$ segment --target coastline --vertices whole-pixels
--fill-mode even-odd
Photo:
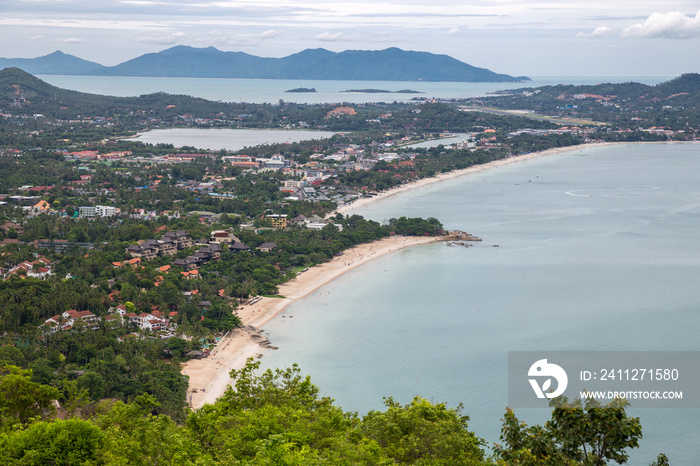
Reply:
[[[230,370],[242,368],[248,358],[261,357],[267,349],[259,344],[267,339],[260,335],[260,328],[279,314],[290,304],[304,297],[348,271],[378,257],[403,248],[439,241],[439,237],[390,237],[375,242],[358,245],[345,251],[330,261],[310,268],[294,279],[279,286],[279,294],[286,298],[262,298],[254,304],[239,307],[237,311],[244,327],[235,329],[219,342],[208,358],[187,361],[183,366],[183,374],[190,377],[187,400],[192,408],[197,409],[205,404],[214,402],[233,381],[229,376]],[[371,198],[362,198],[342,206],[328,216],[355,210],[381,199],[438,182],[540,157],[604,146],[630,143],[602,142],[550,149],[544,151],[515,156],[438,175],[434,177],[415,181],[383,192]]]
[[[345,214],[349,211],[358,209],[376,201],[411,190],[421,188],[431,184],[479,172],[482,171],[545,156],[549,156],[571,151],[582,150],[597,147],[619,144],[628,144],[630,143],[607,142],[599,142],[597,143],[592,143],[548,149],[543,151],[514,156],[482,164],[476,165],[463,169],[451,171],[447,173],[442,173],[430,178],[425,178],[404,184],[379,193],[375,196],[367,198],[361,198],[352,202],[343,205],[327,216],[327,218],[338,213]]]
[[[243,324],[243,328],[236,328],[218,343],[216,347],[207,358],[190,360],[183,364],[183,375],[190,376],[187,397],[190,406],[196,409],[207,403],[212,403],[225,392],[227,386],[233,383],[228,373],[233,369],[240,369],[245,365],[247,358],[261,357],[268,349],[259,344],[267,339],[260,337],[257,331],[280,313],[290,304],[308,295],[327,283],[349,271],[369,261],[398,250],[417,245],[439,241],[440,237],[420,237],[394,236],[370,243],[361,244],[347,250],[330,261],[312,267],[295,278],[279,286],[279,294],[285,298],[262,298],[253,304],[238,307],[237,312]]]

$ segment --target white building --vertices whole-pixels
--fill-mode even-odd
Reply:
[[[79,207],[79,216],[82,218],[109,217],[116,215],[119,211],[119,209],[115,207],[111,206],[105,206],[99,205],[94,207],[88,206],[83,206]]]
[[[115,207],[111,206],[105,206],[99,205],[95,207],[97,215],[101,217],[110,217],[116,215],[119,209]]]

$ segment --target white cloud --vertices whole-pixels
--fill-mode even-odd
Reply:
[[[644,23],[638,23],[623,30],[621,36],[627,38],[657,38],[661,37],[673,39],[686,39],[700,37],[700,10],[694,17],[690,17],[680,12],[654,13],[646,19]]]
[[[325,32],[321,34],[320,34],[315,37],[317,40],[329,42],[334,42],[339,41],[343,39],[343,34],[341,33],[336,33],[334,34],[329,32]]]
[[[68,37],[70,38],[60,39],[56,39],[56,42],[64,43],[69,44],[87,44],[90,42],[82,38],[76,37]]]
[[[455,27],[448,30],[445,34],[450,35],[458,34],[460,32],[459,28],[457,28]]]
[[[151,44],[164,45],[172,45],[185,38],[186,34],[179,32],[172,32],[174,33],[158,34],[143,34],[138,37],[138,42]]]
[[[281,35],[281,32],[278,31],[274,29],[269,30],[265,31],[257,36],[261,39],[268,39],[277,37]]]
[[[602,26],[604,27],[599,27],[595,29],[589,34],[581,32],[577,34],[577,37],[583,37],[595,39],[600,38],[608,37],[617,34],[617,31],[609,27]]]

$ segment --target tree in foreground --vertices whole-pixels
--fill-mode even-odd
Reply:
[[[389,397],[385,401],[386,411],[370,411],[363,419],[360,429],[364,435],[378,443],[382,449],[391,459],[400,464],[465,465],[484,464],[484,453],[481,448],[484,442],[467,429],[468,416],[461,415],[462,405],[455,409],[447,407],[444,403],[434,404],[423,398],[417,397],[404,406]]]
[[[595,466],[606,465],[611,460],[623,465],[629,458],[628,449],[638,447],[642,434],[642,430],[639,418],[628,417],[625,411],[628,402],[623,399],[617,399],[604,406],[594,399],[569,401],[563,397],[549,403],[553,406],[552,417],[543,427],[538,425],[528,427],[524,422],[520,422],[509,407],[506,412],[500,438],[503,444],[495,447],[496,456],[509,465],[540,465],[544,466],[577,465]]]
[[[60,415],[71,419],[57,420],[52,402],[60,395],[58,389],[30,381],[31,372],[9,365],[0,369],[0,460],[3,465],[47,464],[64,465],[145,465],[176,464],[186,466],[231,465],[472,465],[490,465],[494,459],[485,459],[483,441],[468,430],[468,417],[461,414],[461,405],[455,409],[417,397],[404,406],[391,398],[385,399],[385,411],[371,411],[362,417],[334,405],[295,365],[286,369],[267,370],[259,374],[260,362],[249,361],[243,369],[230,372],[236,383],[217,401],[191,413],[183,426],[162,413],[156,398],[145,393],[128,403],[104,399],[88,410],[66,408],[72,399],[78,404],[87,402],[87,390],[79,390],[76,380],[68,391],[79,393],[67,397]],[[528,426],[518,420],[510,408],[506,412],[499,445],[494,448],[496,465],[599,466],[610,462],[625,463],[628,459],[628,449],[637,447],[642,435],[639,419],[626,416],[626,400],[617,400],[604,406],[592,400],[569,402],[564,399],[552,403],[552,418],[543,426]],[[667,458],[660,454],[653,466],[668,466]]]
[[[332,399],[321,396],[319,388],[312,384],[308,376],[303,378],[297,365],[284,369],[268,370],[257,376],[260,363],[250,361],[243,369],[230,373],[236,383],[215,404],[205,406],[188,417],[187,425],[204,450],[209,451],[217,461],[227,464],[235,461],[245,464],[356,464],[362,465],[405,464],[478,465],[483,463],[484,454],[480,447],[482,442],[467,430],[467,417],[441,403],[436,405],[418,397],[404,407],[389,398],[386,412],[371,411],[362,419],[355,413],[346,412],[334,405]]]
[[[54,410],[52,402],[58,398],[59,393],[57,389],[31,381],[32,370],[25,370],[15,366],[7,365],[0,367],[0,430],[7,430],[15,426],[24,426],[32,421],[52,414]]]

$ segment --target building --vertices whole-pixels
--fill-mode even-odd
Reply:
[[[32,244],[39,249],[46,249],[58,253],[62,253],[73,247],[79,247],[85,249],[93,249],[93,243],[83,242],[70,242],[66,240],[62,240],[38,239],[40,240],[35,240]]]
[[[275,249],[276,247],[276,243],[272,242],[266,242],[262,244],[257,248],[257,249],[261,251],[262,252],[269,252]]]
[[[120,211],[116,207],[110,206],[105,206],[99,205],[94,207],[88,206],[79,206],[79,217],[84,218],[106,217],[110,217],[116,215]]]
[[[244,155],[240,155],[236,156],[226,156],[222,157],[223,160],[228,162],[232,166],[237,168],[246,169],[256,169],[259,167],[259,163],[254,160],[253,157]]]
[[[297,189],[302,188],[304,184],[303,181],[291,180],[286,180],[282,182],[282,187],[284,188],[293,189]]]
[[[170,256],[175,255],[177,251],[191,247],[193,243],[192,239],[188,237],[186,232],[181,230],[176,232],[169,232],[163,235],[160,240],[151,239],[144,241],[140,244],[130,245],[126,250],[133,258],[141,258],[147,261],[160,257],[168,255]]]
[[[115,207],[111,206],[107,206],[98,205],[96,208],[97,216],[102,217],[108,217],[115,216],[117,213],[119,209]]]
[[[92,218],[97,217],[97,209],[96,207],[88,206],[80,206],[79,209],[79,217],[84,218]]]
[[[78,311],[73,309],[66,311],[59,315],[56,315],[46,320],[40,327],[44,334],[53,334],[60,330],[70,330],[74,328],[80,328],[90,330],[95,330],[99,329],[100,322],[100,318],[89,311]]]
[[[231,244],[239,241],[239,239],[235,237],[230,229],[225,230],[215,230],[210,233],[210,240],[213,242]]]
[[[286,228],[287,224],[287,215],[285,214],[270,214],[272,215],[267,215],[266,218],[267,219],[271,222],[274,227],[278,229],[282,229]]]
[[[259,158],[258,161],[261,167],[266,169],[273,170],[279,170],[290,167],[291,161],[285,158],[281,155],[277,154],[268,159]]]

